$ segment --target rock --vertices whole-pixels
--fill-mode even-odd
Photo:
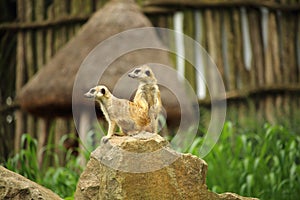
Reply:
[[[234,199],[239,200],[254,199],[239,196],[235,194],[227,193],[221,195],[208,191],[206,184],[206,179],[207,165],[205,161],[193,155],[179,153],[172,150],[169,144],[165,139],[158,135],[149,133],[141,133],[133,137],[127,136],[120,137],[115,136],[106,143],[102,143],[92,154],[86,168],[79,179],[75,195],[75,199],[81,200],[86,199],[182,199],[210,199],[214,200],[223,199]]]
[[[16,173],[12,172],[1,166],[0,167],[0,199],[24,200],[58,200],[62,199],[57,195],[48,189],[45,188],[35,183]]]

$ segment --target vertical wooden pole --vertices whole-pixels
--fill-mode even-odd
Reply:
[[[80,118],[79,127],[79,135],[81,142],[79,146],[79,148],[81,151],[85,151],[86,147],[85,147],[87,140],[87,133],[90,127],[89,128],[90,122],[90,117],[89,113],[83,111],[81,114]],[[83,152],[80,152],[81,162],[83,164],[87,163],[86,162],[86,161],[82,153]]]
[[[24,50],[25,42],[25,36],[24,32],[20,31],[19,31],[17,35],[17,45],[16,72],[16,88],[15,90],[17,95],[19,93],[24,83],[25,62],[24,58],[25,54]],[[15,134],[14,149],[17,153],[20,149],[20,145],[21,137],[24,132],[24,116],[22,112],[23,111],[17,110],[15,113],[15,120],[16,118],[15,127]],[[18,0],[17,3],[17,9],[18,19],[20,22],[24,22],[25,14],[24,7],[24,1],[22,0]]]
[[[247,86],[249,82],[249,77],[248,77],[244,62],[243,61],[243,47],[242,38],[241,21],[240,10],[238,9],[234,9],[233,12],[233,24],[234,36],[235,40],[234,47],[235,51],[234,52],[234,58],[236,69],[238,69],[238,71],[236,74],[236,84],[238,89],[246,89]]]
[[[38,158],[39,166],[41,167],[43,163],[44,151],[43,151],[45,146],[46,146],[50,125],[50,121],[48,119],[40,118],[39,117],[38,128],[39,132],[38,139]]]
[[[224,69],[224,79],[227,92],[235,89],[235,78],[232,73],[235,71],[233,67],[234,67],[233,60],[233,56],[232,56],[234,51],[233,46],[233,39],[231,17],[230,18],[231,12],[232,11],[228,9],[223,11],[222,16],[222,21],[221,25],[222,29],[221,33],[222,35],[222,54]]]
[[[256,77],[253,77],[254,81],[254,87],[256,87],[263,86],[265,81],[264,80],[264,76],[263,70],[264,72],[263,57],[263,46],[261,30],[260,22],[261,20],[259,11],[252,9],[249,12],[249,19],[250,33],[250,37],[252,45],[253,51],[253,62],[252,67],[254,68]]]
[[[26,82],[28,82],[35,73],[36,72],[34,64],[34,54],[33,52],[34,48],[33,43],[34,35],[33,30],[27,30],[25,34],[25,60],[26,74],[27,74],[26,78]],[[32,115],[28,114],[26,115],[27,121],[27,125],[26,129],[27,133],[31,135],[34,139],[36,133],[35,120],[35,119]],[[32,0],[27,0],[29,1],[25,1],[25,21],[28,22],[33,22],[33,11],[34,7],[33,2]]]
[[[194,31],[195,33],[194,26],[195,26],[193,22],[194,16],[194,15],[193,11],[185,11],[184,14],[183,26],[184,34],[192,38],[194,38]],[[194,66],[186,60],[185,61],[185,74],[186,78],[189,82],[194,90],[195,89],[196,89],[195,71]],[[191,58],[189,59],[195,60],[194,57],[194,50],[193,46],[188,47],[188,46],[185,45],[185,49],[184,47],[186,57]]]
[[[61,146],[59,146],[60,142],[62,138],[62,136],[67,134],[67,119],[62,118],[59,118],[55,119],[54,141],[56,149],[55,147],[56,156],[57,154],[58,156],[59,162],[61,165],[64,164],[65,160],[64,161],[65,154]]]
[[[206,9],[204,12],[204,16],[206,25],[207,35],[207,46],[208,52],[212,60],[216,63],[218,55],[217,48],[217,46],[214,35],[214,27],[213,14],[211,9]],[[217,86],[215,83],[215,75],[213,72],[212,67],[214,67],[212,61],[209,60],[207,63],[208,63],[206,73],[207,71],[207,81],[210,86],[211,86],[212,90],[213,91],[209,91],[210,93],[217,92],[218,90]]]
[[[37,70],[40,70],[45,63],[45,42],[44,33],[46,33],[45,31],[41,30],[37,30],[36,33],[36,47],[35,45],[36,60]],[[45,19],[44,14],[45,16],[45,4],[44,0],[36,0],[35,3],[35,20],[38,22],[40,22],[44,20]]]

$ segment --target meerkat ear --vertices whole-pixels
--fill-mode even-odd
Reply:
[[[145,73],[147,76],[150,76],[150,71],[148,70],[146,70]]]
[[[105,95],[105,91],[106,92],[104,88],[102,88],[101,91],[102,94]]]

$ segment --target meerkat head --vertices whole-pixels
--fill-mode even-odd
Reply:
[[[111,95],[111,94],[107,87],[103,85],[100,85],[92,88],[86,93],[83,95],[87,98],[95,98],[99,100],[108,99]]]
[[[131,72],[127,75],[132,78],[137,79],[143,82],[148,83],[156,82],[156,78],[155,78],[154,74],[149,66],[145,65],[142,66],[137,68],[136,68]]]

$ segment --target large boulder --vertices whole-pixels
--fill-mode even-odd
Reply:
[[[226,193],[221,195],[211,192],[207,189],[206,180],[207,165],[205,161],[193,155],[178,153],[172,150],[168,142],[157,134],[141,133],[134,137],[125,136],[123,137],[114,137],[106,143],[102,143],[91,155],[90,159],[84,172],[82,173],[78,183],[75,195],[75,199],[81,200],[86,199],[182,199],[210,199],[214,200],[221,199],[233,199],[237,200],[241,199],[253,199],[230,193]]]
[[[61,200],[61,198],[57,195],[48,189],[45,188],[35,183],[16,173],[12,172],[1,166],[0,167],[0,199],[21,200]]]

